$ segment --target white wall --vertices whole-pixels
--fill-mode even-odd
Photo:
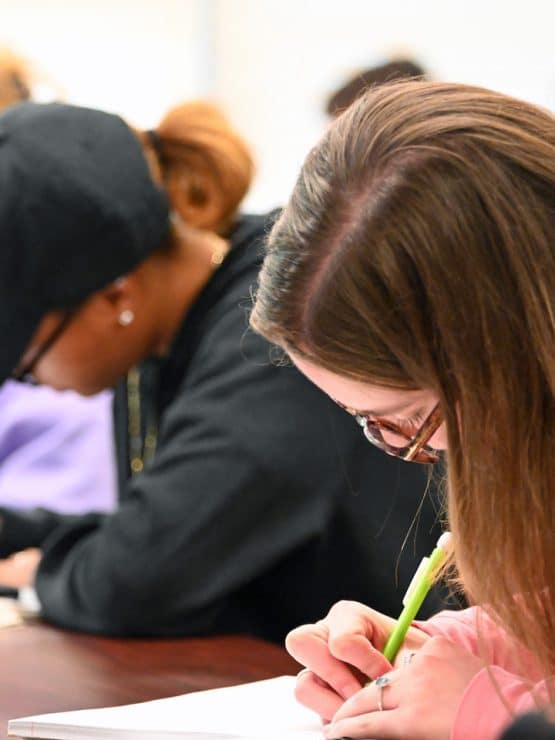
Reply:
[[[482,84],[555,108],[555,58],[554,54],[555,4],[552,0],[381,0],[126,0],[0,0],[0,43],[12,45],[42,66],[62,87],[68,100],[119,112],[131,122],[144,127],[154,125],[167,107],[185,98],[207,96],[219,100],[257,152],[258,176],[247,206],[259,210],[281,203],[287,197],[304,156],[325,126],[323,107],[327,94],[352,73],[399,53],[413,54],[438,78]]]
[[[555,109],[555,1],[542,0],[372,0],[219,0],[217,47],[219,56],[217,93],[256,148],[260,162],[257,186],[250,201],[253,207],[266,207],[281,200],[290,191],[297,171],[309,147],[317,140],[326,122],[322,111],[327,95],[354,72],[385,60],[392,54],[412,54],[438,78],[488,86]]]
[[[200,95],[213,85],[211,66],[205,63],[214,54],[206,48],[211,35],[206,32],[206,9],[211,3],[195,0],[0,0],[0,44],[11,46],[32,60],[60,85],[65,98],[77,104],[96,106],[125,115],[134,125],[153,126],[169,106],[183,99]]]

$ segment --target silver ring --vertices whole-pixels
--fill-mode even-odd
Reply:
[[[378,689],[378,696],[377,705],[379,711],[384,711],[383,702],[383,691],[386,686],[391,684],[391,677],[387,675],[384,675],[379,677],[375,680],[375,684]]]

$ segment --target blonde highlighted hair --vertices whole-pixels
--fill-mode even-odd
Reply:
[[[30,99],[31,95],[31,80],[32,76],[29,64],[23,59],[8,49],[0,48],[0,110],[16,103]]]

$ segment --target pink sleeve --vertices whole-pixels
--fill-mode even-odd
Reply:
[[[431,636],[440,635],[463,647],[479,657],[484,657],[488,663],[521,676],[534,683],[541,681],[544,676],[539,663],[529,651],[517,643],[503,628],[497,625],[479,606],[460,611],[443,611],[426,621],[417,621],[414,625]]]
[[[540,682],[532,686],[530,681],[510,673],[497,666],[491,666],[480,671],[468,685],[458,708],[451,734],[450,740],[495,740],[512,720],[516,714],[520,714],[546,704],[550,700],[545,682]]]
[[[484,657],[484,651],[489,667],[481,670],[468,685],[459,706],[450,740],[494,740],[517,714],[533,709],[548,701],[548,693],[539,664],[529,651],[522,647],[499,626],[481,609],[475,607],[460,612],[448,611],[441,612],[429,620],[415,623],[415,626],[432,636],[440,635],[465,648],[479,657]],[[479,624],[480,642],[477,632]]]

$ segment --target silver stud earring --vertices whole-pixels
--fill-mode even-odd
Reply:
[[[124,327],[129,326],[133,322],[135,317],[134,312],[130,309],[126,309],[121,312],[118,318],[118,323]]]

